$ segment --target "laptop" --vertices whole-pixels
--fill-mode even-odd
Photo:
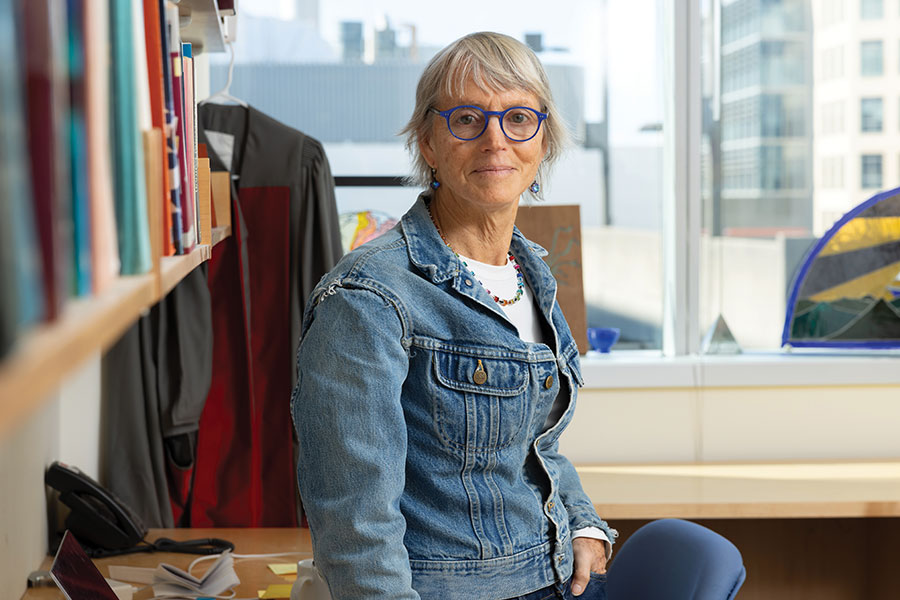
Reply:
[[[71,532],[67,530],[64,535],[54,559],[50,572],[51,576],[68,600],[118,600],[118,597]]]

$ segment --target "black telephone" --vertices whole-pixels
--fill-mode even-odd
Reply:
[[[48,469],[45,474],[45,483],[60,492],[60,501],[71,509],[65,523],[66,527],[82,542],[103,550],[124,550],[134,547],[142,541],[148,530],[134,512],[114,495],[75,467],[56,461]]]

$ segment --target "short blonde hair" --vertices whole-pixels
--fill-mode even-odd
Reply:
[[[433,57],[426,67],[417,85],[415,106],[411,118],[400,134],[406,136],[406,146],[413,159],[413,171],[407,180],[414,185],[426,187],[431,183],[431,169],[419,148],[419,142],[426,137],[435,115],[430,111],[443,93],[449,96],[461,96],[467,83],[470,78],[484,92],[514,90],[521,90],[534,94],[541,104],[540,109],[550,115],[542,124],[547,151],[537,173],[537,182],[542,185],[546,172],[558,159],[569,142],[569,134],[553,100],[546,72],[534,52],[521,42],[509,36],[493,32],[477,32],[456,40]]]

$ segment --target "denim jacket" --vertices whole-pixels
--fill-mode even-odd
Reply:
[[[298,355],[298,381],[292,396],[292,415],[299,441],[298,482],[313,541],[315,561],[336,600],[440,598],[444,600],[508,598],[568,580],[573,570],[571,532],[584,527],[600,527],[612,541],[616,535],[594,510],[571,463],[558,452],[558,438],[573,416],[577,388],[582,382],[577,348],[556,299],[556,281],[541,257],[547,252],[515,231],[510,246],[534,294],[550,345],[524,342],[498,306],[443,242],[430,220],[424,193],[393,230],[347,254],[319,283],[306,306]],[[545,419],[559,393],[567,406],[559,421],[545,430]]]

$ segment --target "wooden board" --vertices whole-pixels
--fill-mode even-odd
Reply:
[[[651,519],[668,517],[691,518],[826,518],[849,517],[900,517],[900,462],[890,461],[857,462],[722,464],[576,466],[584,488],[603,518]]]
[[[581,242],[580,207],[576,205],[555,205],[551,206],[519,206],[516,224],[525,237],[545,248],[549,254],[543,258],[550,267],[558,283],[557,299],[568,323],[581,354],[585,354],[589,349],[586,331],[586,311],[584,298],[583,269]]]

